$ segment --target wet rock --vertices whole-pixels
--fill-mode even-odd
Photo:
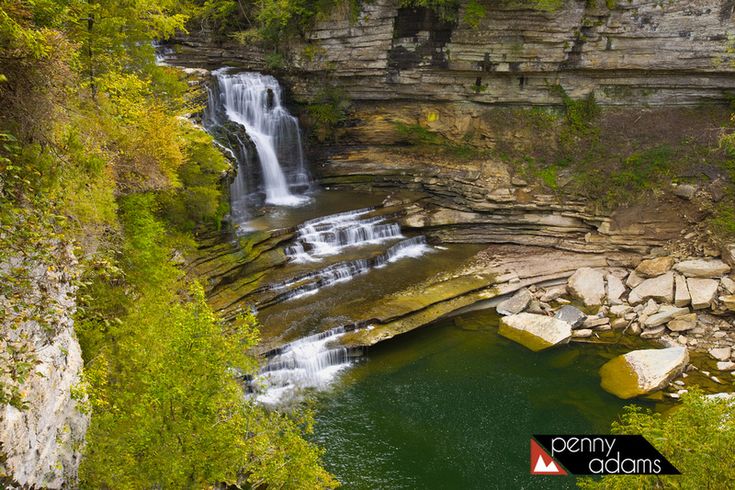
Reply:
[[[610,305],[618,305],[622,303],[621,296],[626,292],[626,288],[621,279],[616,276],[612,274],[608,273],[605,277],[607,286],[607,300]]]
[[[630,304],[637,304],[650,298],[660,302],[670,303],[673,302],[673,296],[674,280],[673,273],[669,271],[663,275],[653,278],[646,279],[631,291],[628,298]]]
[[[635,272],[638,276],[645,278],[657,277],[667,272],[671,269],[675,262],[673,257],[667,256],[669,257],[656,257],[658,258],[644,260],[636,267]]]
[[[710,307],[714,301],[717,293],[719,282],[713,279],[695,278],[688,278],[687,283],[691,299],[691,304],[694,309],[702,309]]]
[[[554,317],[560,320],[564,321],[569,324],[572,328],[576,328],[581,326],[585,320],[587,316],[582,311],[575,307],[568,305],[561,307],[556,313]]]
[[[687,200],[691,200],[694,196],[697,190],[696,186],[688,184],[681,184],[679,185],[675,185],[672,190],[673,194],[683,199]]]
[[[687,284],[686,278],[682,276],[677,274],[675,277],[675,293],[674,302],[675,306],[680,307],[686,306],[690,304],[691,298]]]
[[[711,278],[720,277],[729,272],[730,268],[727,264],[720,260],[693,259],[678,263],[674,267],[674,269],[689,278],[693,277],[702,278]]]
[[[721,371],[727,371],[725,372],[735,371],[735,362],[729,361],[718,361],[716,364],[718,370]]]
[[[510,298],[498,304],[496,308],[497,313],[501,315],[513,315],[521,312],[526,309],[533,298],[532,294],[527,288],[523,288],[516,293]]]
[[[646,328],[656,327],[665,324],[678,317],[688,314],[689,310],[688,308],[666,307],[667,308],[662,308],[656,313],[648,317],[644,323]]]
[[[697,320],[697,315],[698,314],[694,313],[683,315],[678,317],[669,322],[667,326],[670,330],[674,332],[678,332],[687,331],[692,329],[696,326]]]
[[[572,334],[571,324],[556,318],[528,313],[520,313],[516,315],[505,316],[500,319],[499,334],[524,346],[534,351],[538,351],[569,342]]]
[[[602,304],[602,300],[605,296],[605,288],[604,277],[600,271],[589,267],[585,267],[577,270],[569,279],[567,284],[567,288],[570,294],[583,302],[585,306],[598,306]]]
[[[620,398],[627,399],[653,392],[667,386],[669,382],[683,371],[689,361],[688,350],[684,347],[669,347],[671,348],[637,350],[617,357],[608,362],[600,368],[601,384],[602,388]]]
[[[708,350],[708,352],[713,359],[720,361],[726,361],[730,359],[731,353],[731,347],[719,347],[717,348],[713,348]]]

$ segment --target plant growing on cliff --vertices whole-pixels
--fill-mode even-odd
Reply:
[[[665,414],[651,412],[634,405],[627,407],[620,421],[612,424],[612,432],[616,434],[641,434],[673,464],[682,474],[676,476],[654,475],[610,475],[597,480],[587,478],[579,481],[580,488],[591,489],[631,489],[677,488],[686,489],[721,488],[723,483],[733,481],[735,477],[735,468],[732,464],[731,450],[735,442],[735,401],[726,399],[710,399],[698,392],[693,391],[683,396],[682,403]]]

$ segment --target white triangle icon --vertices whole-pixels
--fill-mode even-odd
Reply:
[[[550,461],[548,465],[544,463],[544,460],[540,454],[534,468],[534,472],[539,473],[556,473],[560,471],[554,461]]]

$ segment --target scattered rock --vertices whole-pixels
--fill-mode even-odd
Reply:
[[[656,391],[666,386],[675,377],[683,371],[689,361],[688,350],[684,347],[669,347],[671,348],[637,350],[617,357],[606,363],[600,370],[602,388],[620,398],[626,399]]]
[[[686,306],[690,304],[691,300],[689,291],[685,277],[677,274],[675,277],[675,293],[674,302],[675,306],[680,307]]]
[[[674,258],[669,256],[670,257],[659,257],[652,259],[643,260],[635,269],[635,273],[639,276],[646,278],[657,277],[669,271],[675,263]]]
[[[703,309],[711,306],[716,296],[719,283],[715,279],[692,278],[688,278],[687,283],[691,299],[692,307],[695,309]]]
[[[659,311],[659,306],[653,299],[649,299],[640,313],[642,315],[649,316],[654,314]]]
[[[689,184],[681,184],[673,186],[672,190],[673,194],[683,199],[687,200],[691,200],[694,196],[697,190],[696,186]]]
[[[719,347],[717,348],[713,348],[708,351],[711,357],[718,361],[729,361],[731,354],[731,347]]]
[[[673,299],[674,278],[673,273],[670,271],[662,275],[654,278],[646,279],[632,290],[628,298],[629,304],[637,304],[645,300],[650,298],[659,302],[672,303]]]
[[[577,308],[572,306],[567,305],[560,308],[556,313],[554,317],[565,322],[569,324],[573,328],[580,327],[587,317],[582,311]]]
[[[735,281],[733,281],[730,277],[726,276],[721,279],[721,284],[722,288],[730,294],[735,294]]]
[[[603,274],[598,270],[586,267],[577,270],[569,279],[567,284],[567,288],[570,294],[583,302],[585,306],[598,306],[602,304],[602,300],[605,295],[605,286]]]
[[[735,267],[735,243],[725,244],[727,245],[722,246],[721,250],[721,254],[724,261],[728,263],[730,266]]]
[[[623,318],[617,318],[611,322],[611,327],[614,329],[618,329],[625,328],[628,324],[628,320],[627,320]]]
[[[537,300],[532,300],[527,307],[525,311],[532,313],[541,314],[545,314],[546,312],[542,303],[541,303]]]
[[[729,361],[718,361],[716,365],[717,365],[717,369],[720,371],[727,371],[725,372],[735,371],[735,362]]]
[[[669,308],[663,308],[658,312],[648,317],[644,323],[646,328],[656,327],[665,324],[678,317],[689,313],[689,309],[687,308],[667,307]]]
[[[677,341],[679,344],[686,345],[688,340],[686,336],[682,335],[679,335],[677,339]]]
[[[609,324],[610,322],[609,318],[605,317],[598,317],[590,316],[585,319],[583,323],[583,328],[592,328],[601,326]]]
[[[628,332],[633,335],[638,335],[641,333],[641,329],[640,325],[636,322],[632,323],[628,329]]]
[[[625,293],[626,289],[621,279],[616,276],[609,273],[605,276],[607,285],[607,295],[608,303],[612,305],[618,305],[622,303],[621,297]]]
[[[632,307],[628,305],[615,305],[610,308],[610,314],[617,317],[624,317],[624,316],[632,311]]]
[[[728,295],[724,296],[720,296],[719,299],[720,302],[724,308],[730,311],[735,311],[735,295]]]
[[[626,281],[626,285],[631,288],[634,288],[641,284],[645,279],[637,274],[634,270],[629,275]]]
[[[652,328],[648,329],[644,329],[639,336],[644,339],[652,339],[661,337],[665,331],[665,326],[660,326]]]
[[[532,294],[526,287],[517,292],[510,298],[499,303],[496,308],[497,313],[501,315],[513,315],[522,312],[529,304],[533,298]]]
[[[676,318],[669,322],[667,326],[670,330],[674,332],[678,332],[687,331],[692,329],[696,326],[697,318],[697,313],[690,313],[692,314],[683,315]]]
[[[550,302],[557,299],[565,294],[567,290],[565,285],[559,285],[557,286],[553,286],[545,289],[544,294],[539,298],[543,302]]]
[[[593,332],[591,329],[577,329],[572,332],[572,337],[575,338],[587,338],[592,336]]]
[[[730,268],[727,264],[720,260],[693,259],[678,263],[673,268],[687,277],[711,278],[720,277],[730,271]]]
[[[570,323],[551,317],[528,313],[520,313],[515,315],[505,316],[500,319],[499,334],[524,346],[534,351],[539,351],[560,344],[568,342],[572,334],[572,329]]]

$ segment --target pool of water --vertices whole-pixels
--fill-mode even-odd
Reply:
[[[529,440],[533,433],[606,433],[626,403],[604,392],[599,386],[598,368],[609,359],[627,350],[619,345],[574,344],[538,353],[534,353],[497,335],[497,317],[493,310],[482,310],[445,320],[374,347],[363,361],[346,371],[328,392],[319,393],[314,439],[326,449],[325,464],[348,489],[419,489],[556,488],[574,488],[574,477],[531,476],[529,472]]]

